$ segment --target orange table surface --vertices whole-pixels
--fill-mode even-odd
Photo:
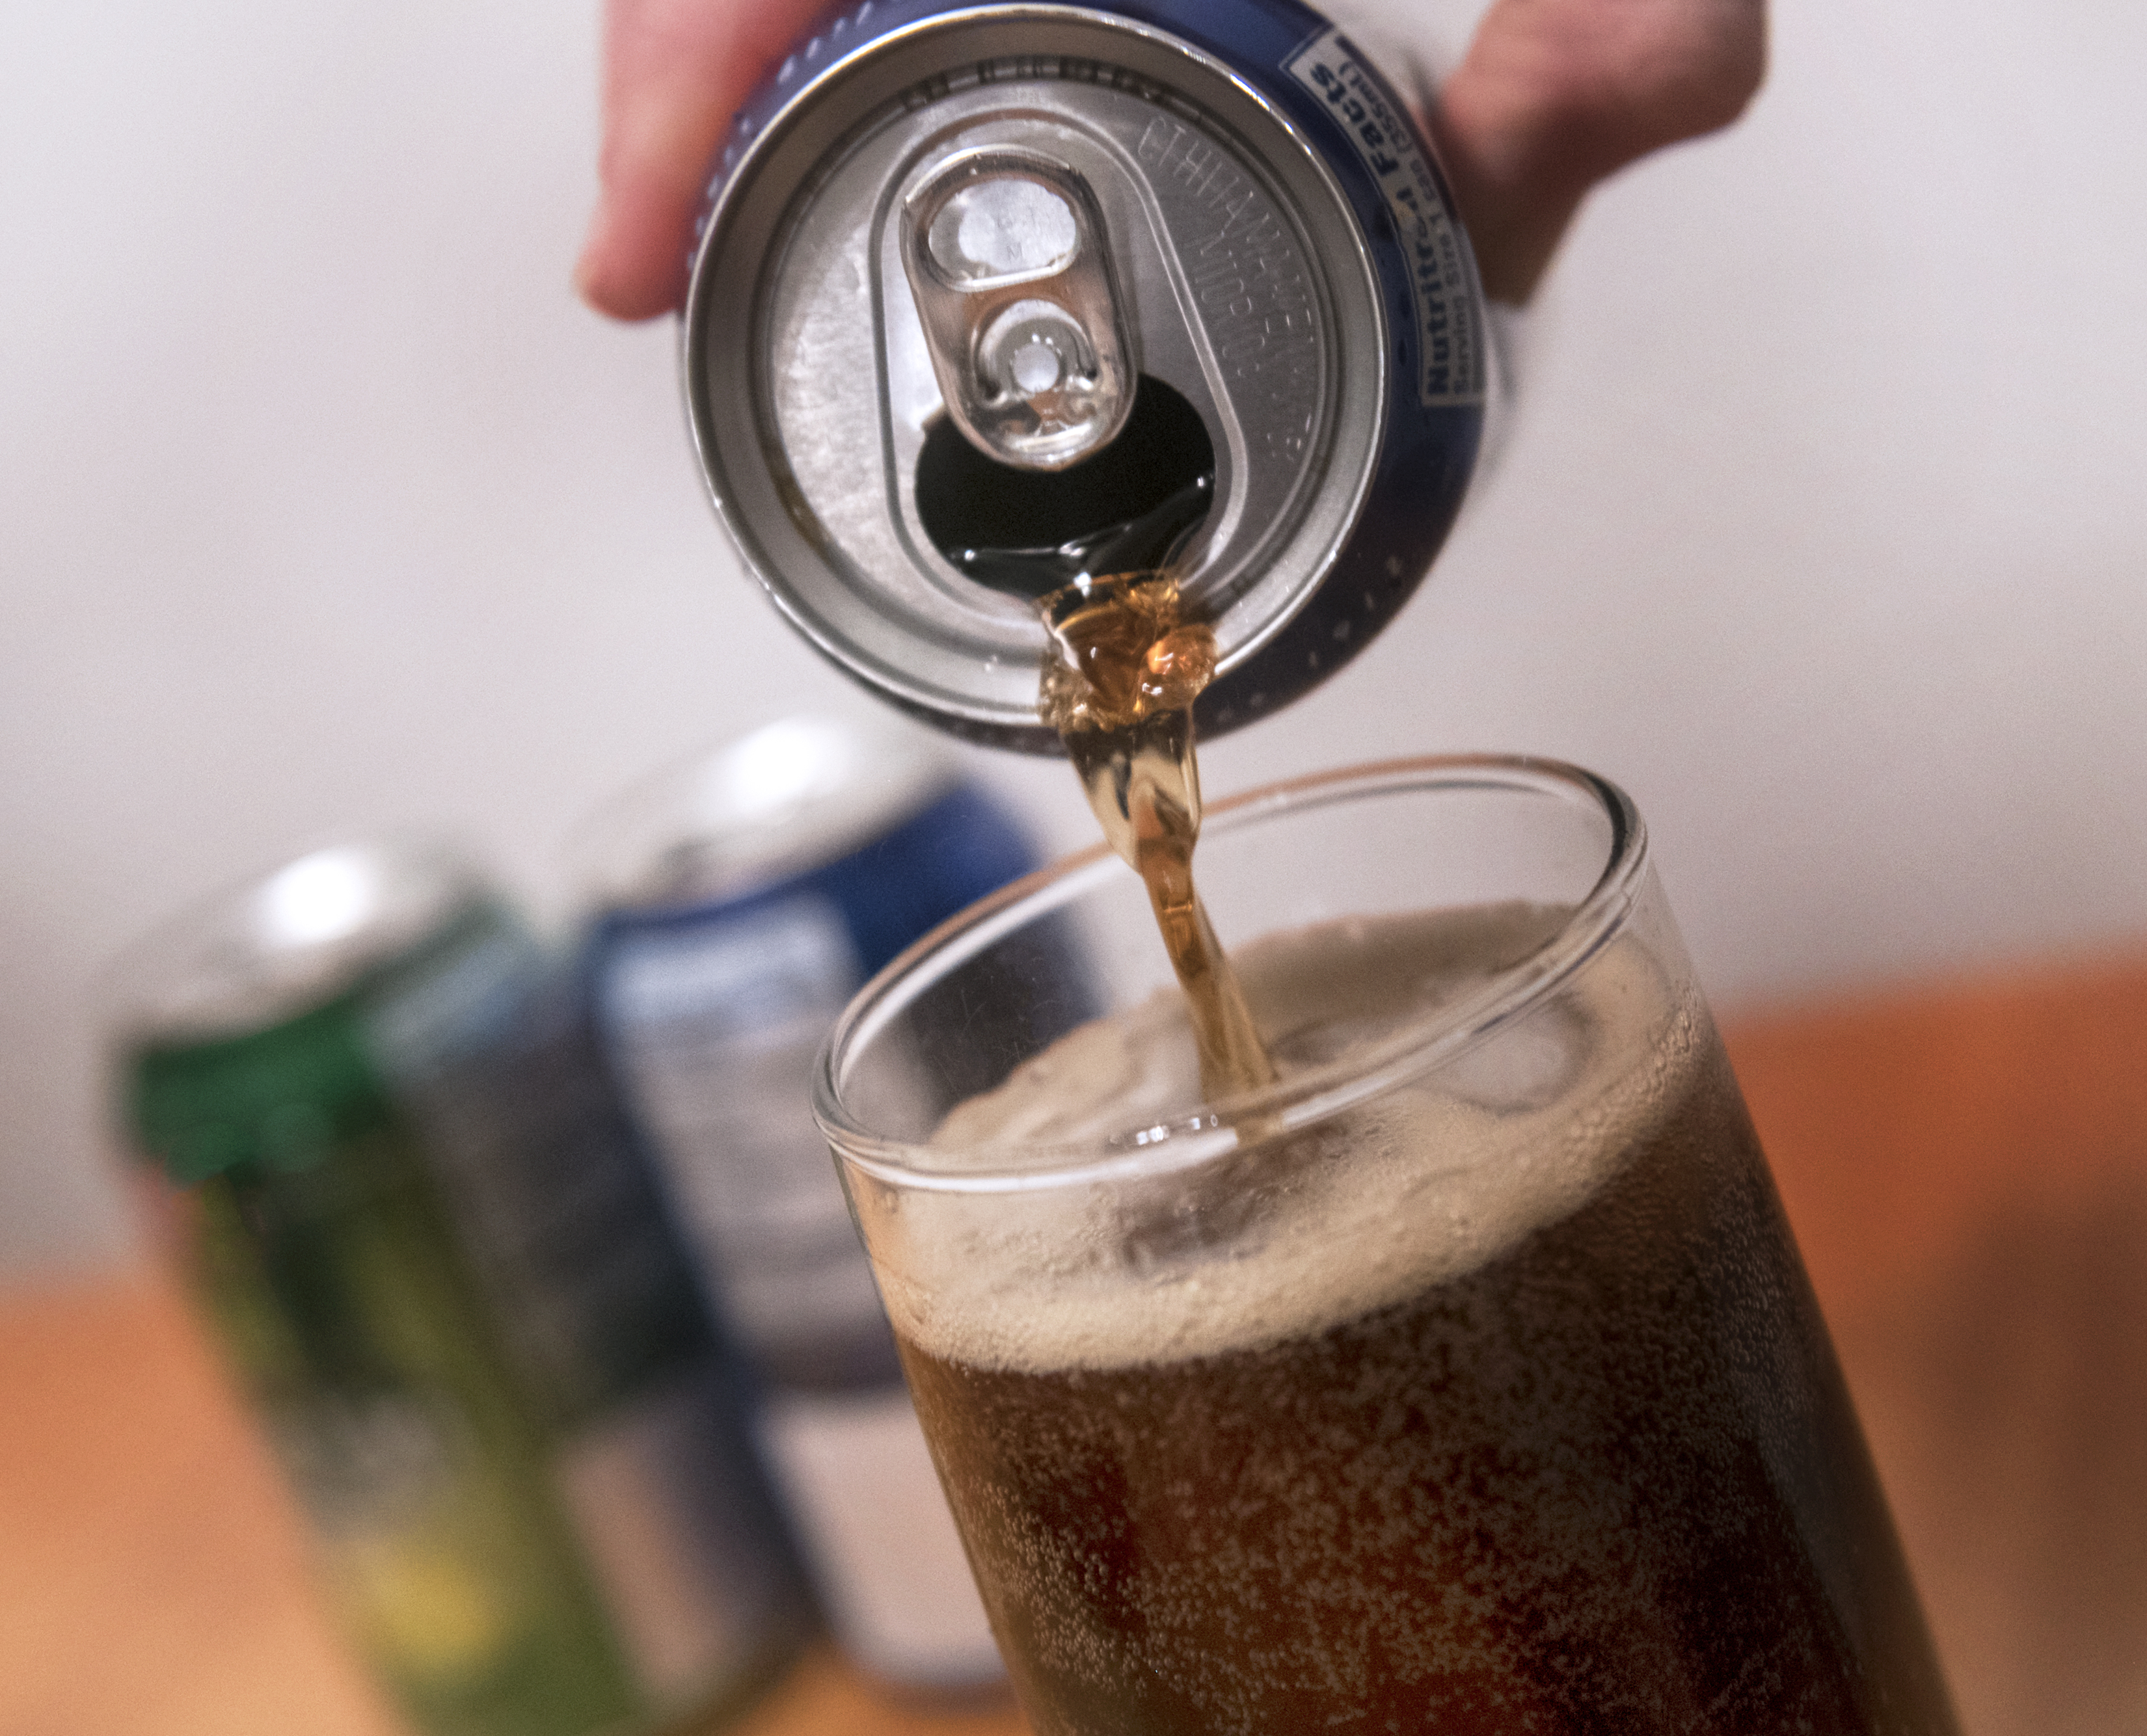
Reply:
[[[2147,958],[1998,974],[1739,1022],[1729,1040],[1884,1473],[1969,1736],[2147,1731]],[[0,1298],[0,1736],[392,1736],[397,1727],[338,1646],[308,1585],[299,1527],[203,1342],[166,1283],[150,1275],[16,1290]],[[1024,1725],[1006,1708],[940,1708],[888,1699],[823,1650],[813,1652],[733,1728],[743,1736],[1017,1736]]]

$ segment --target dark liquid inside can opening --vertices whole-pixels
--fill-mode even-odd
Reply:
[[[918,462],[914,487],[919,519],[936,548],[964,575],[994,590],[1036,600],[1083,577],[1164,568],[1203,523],[1214,498],[1215,463],[1214,444],[1195,408],[1169,385],[1144,374],[1126,426],[1108,448],[1061,472],[1035,472],[1003,464],[978,450],[949,418],[942,416],[931,426]]]

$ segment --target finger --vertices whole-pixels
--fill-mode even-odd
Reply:
[[[590,306],[619,318],[643,319],[676,308],[683,303],[692,224],[713,156],[736,108],[819,9],[813,0],[606,0],[603,29],[603,143],[599,163],[600,199],[575,273],[576,287]]]
[[[1742,113],[1764,75],[1766,45],[1764,0],[1495,0],[1460,66],[1441,89],[1431,124],[1474,243],[1487,293],[1497,299],[1522,303],[1534,289],[1589,188],[1649,151],[1724,127]]]

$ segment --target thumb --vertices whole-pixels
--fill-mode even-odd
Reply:
[[[1649,151],[1724,127],[1739,115],[1759,83],[1766,58],[1764,0],[1494,0],[1459,69],[1444,83],[1430,118],[1434,138],[1469,225],[1488,293],[1518,304],[1534,290],[1588,188]]]
[[[684,295],[692,224],[713,158],[735,108],[819,8],[809,0],[606,0],[603,36],[603,77],[599,201],[574,274],[577,290],[592,307],[618,318],[642,320],[680,307]]]

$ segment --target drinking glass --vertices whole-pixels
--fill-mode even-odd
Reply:
[[[815,1093],[983,1597],[1022,1702],[1039,1733],[1953,1731],[1952,1713],[1881,1492],[1769,1175],[1625,795],[1587,772],[1539,760],[1479,758],[1391,762],[1274,786],[1211,810],[1196,868],[1281,1080],[1258,1094],[1209,1103],[1140,882],[1100,849],[1033,876],[927,936],[859,993],[823,1053]]]

